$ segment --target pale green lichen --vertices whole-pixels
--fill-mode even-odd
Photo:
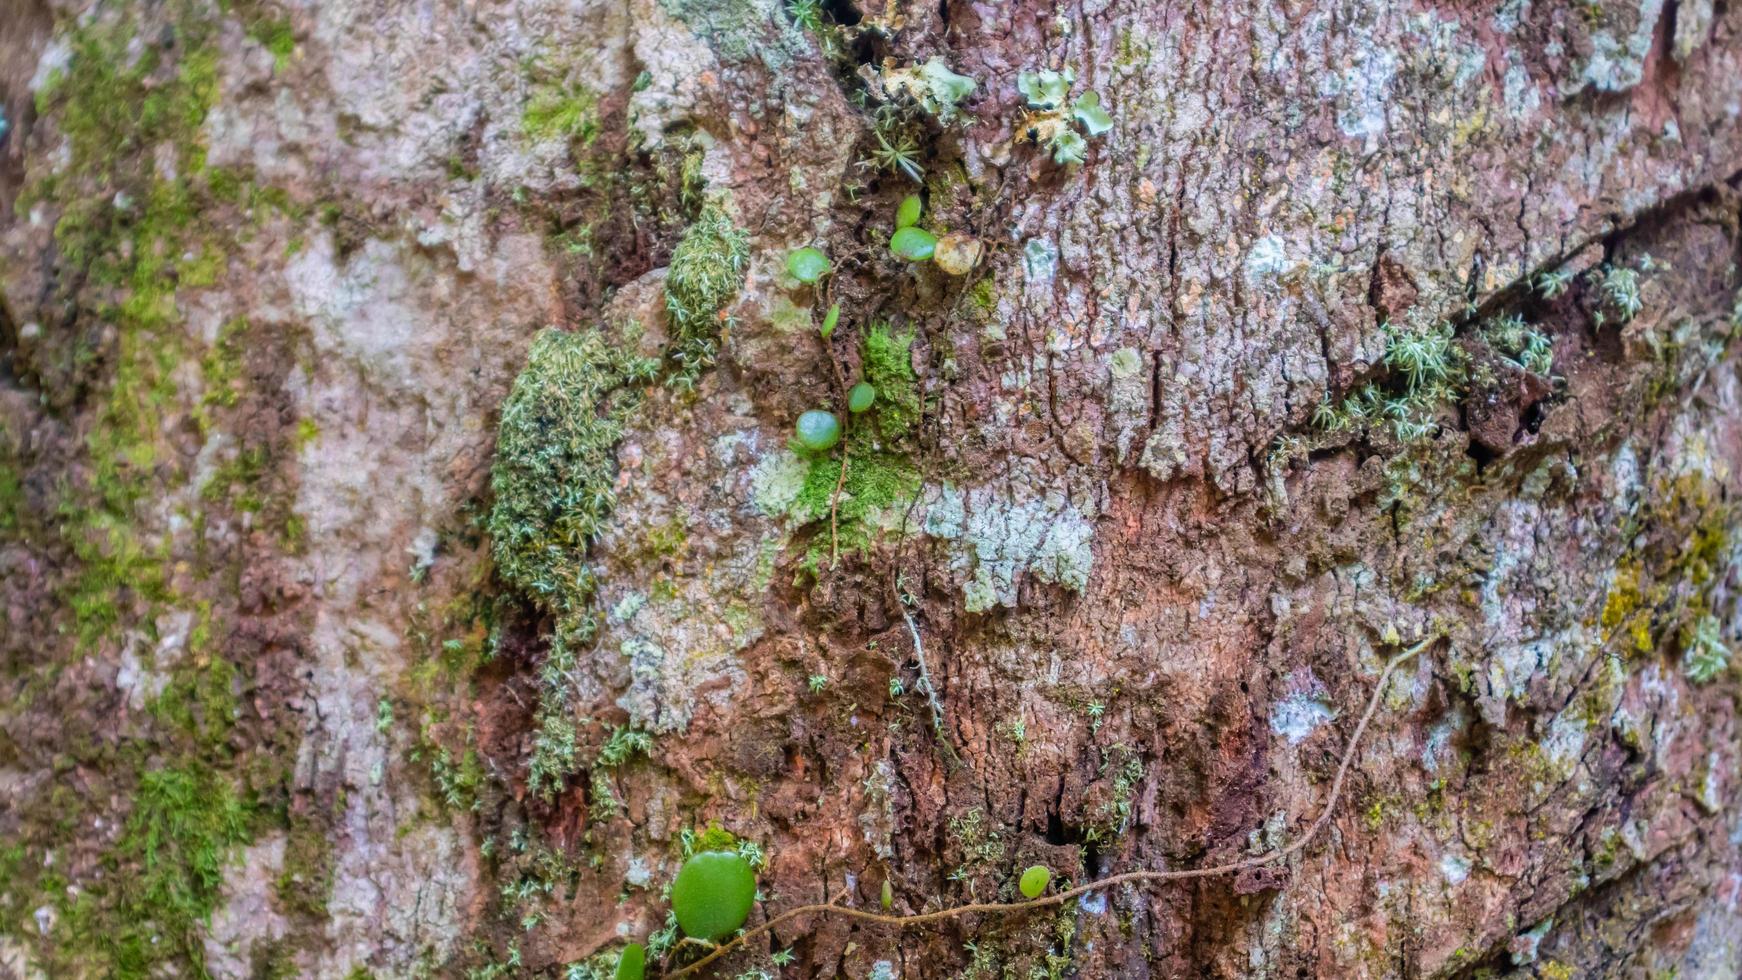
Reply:
[[[963,493],[947,486],[932,491],[922,526],[932,537],[959,542],[951,562],[963,576],[964,600],[969,611],[980,612],[999,606],[1017,606],[1019,580],[1024,575],[1080,593],[1086,589],[1093,565],[1093,525],[1084,513],[1060,494],[1052,493],[1025,499],[1014,498],[988,488],[976,488]]]

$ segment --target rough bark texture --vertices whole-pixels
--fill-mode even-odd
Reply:
[[[1021,867],[1041,863],[1072,884],[1132,869],[1210,865],[1289,842],[1311,821],[1385,657],[1432,640],[1385,693],[1327,835],[1264,872],[1098,894],[1040,914],[974,916],[910,931],[811,917],[732,954],[717,975],[1198,977],[1737,976],[1742,970],[1738,674],[1742,386],[1732,342],[1742,331],[1742,6],[1717,0],[942,3],[481,0],[6,0],[0,31],[0,975],[63,976],[608,976],[625,941],[653,942],[661,970],[696,956],[671,940],[663,891],[689,849],[733,843],[760,863],[756,922],[807,901],[914,912],[1013,896]],[[922,192],[925,228],[973,235],[984,255],[965,276],[888,253],[898,201]],[[828,454],[799,453],[792,423],[868,378],[879,398]],[[1112,113],[1107,133],[1019,92],[1022,73],[1067,70]],[[813,287],[786,271],[790,249],[821,247],[834,271]]]

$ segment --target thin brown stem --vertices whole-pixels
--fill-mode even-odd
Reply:
[[[813,904],[794,908],[732,938],[701,959],[669,974],[673,978],[694,974],[729,952],[795,918],[815,914],[832,914],[875,924],[905,928],[976,914],[1001,914],[1028,911],[1059,905],[1086,894],[1124,884],[1190,880],[1235,873],[1281,861],[1303,850],[1323,829],[1333,816],[1360,741],[1377,709],[1393,671],[1440,639],[1437,635],[1424,640],[1392,657],[1382,670],[1367,705],[1343,753],[1325,805],[1305,833],[1290,844],[1265,854],[1210,867],[1178,870],[1140,870],[1123,873],[1040,898],[1011,903],[973,903],[930,912],[905,915],[882,914],[833,904]]]

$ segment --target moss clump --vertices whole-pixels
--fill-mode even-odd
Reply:
[[[918,385],[918,379],[911,362],[911,349],[915,336],[913,332],[896,333],[884,322],[872,326],[866,333],[862,353],[865,378],[875,388],[878,398],[876,418],[879,433],[887,440],[898,439],[910,432],[920,419],[923,405]]]
[[[840,545],[843,549],[865,551],[875,542],[877,532],[888,520],[899,521],[902,515],[896,511],[919,492],[921,483],[919,473],[900,455],[855,449],[849,451],[846,476],[835,515]],[[822,457],[811,461],[804,483],[788,512],[802,523],[829,520],[841,466],[838,458]],[[826,535],[818,538],[806,563],[814,565],[819,547],[825,555],[831,542]]]
[[[716,201],[708,201],[681,238],[672,255],[666,281],[666,302],[672,329],[670,356],[678,367],[671,380],[683,386],[693,386],[701,371],[714,362],[721,325],[720,312],[735,296],[743,284],[748,256],[748,233],[736,228]]]
[[[557,620],[541,673],[542,689],[531,778],[534,791],[551,794],[576,767],[576,735],[567,710],[569,672],[574,665],[574,650],[592,638],[597,626],[590,604],[597,583],[586,553],[614,505],[615,450],[629,415],[639,403],[641,388],[657,376],[658,362],[635,354],[633,344],[615,342],[596,330],[568,333],[548,329],[539,334],[503,408],[492,482],[495,500],[488,523],[498,573],[507,584]]]
[[[536,140],[563,138],[583,148],[589,146],[600,132],[596,94],[584,86],[576,84],[545,84],[534,89],[522,114],[522,128],[526,135]]]
[[[94,936],[108,932],[102,948],[108,953],[108,975],[123,978],[158,976],[164,966],[180,960],[191,966],[193,975],[206,977],[200,932],[217,905],[224,868],[235,848],[249,841],[250,807],[237,796],[227,780],[199,764],[146,772],[141,779],[134,807],[112,861],[118,893],[114,919],[105,929],[81,920],[93,910],[87,904],[75,909],[68,925],[75,934]]]

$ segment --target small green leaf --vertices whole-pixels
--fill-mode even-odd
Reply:
[[[672,909],[684,934],[700,939],[718,941],[739,929],[747,918],[754,902],[756,887],[755,875],[749,864],[737,852],[705,851],[696,854],[685,861],[671,887]]]
[[[1077,98],[1072,113],[1088,137],[1098,137],[1109,131],[1113,125],[1113,119],[1102,106],[1098,94],[1094,91],[1087,91]]]
[[[811,410],[800,415],[795,426],[796,438],[802,447],[813,452],[822,452],[833,448],[840,440],[840,422],[833,413],[823,410]]]
[[[1040,865],[1034,865],[1026,869],[1021,876],[1019,882],[1019,889],[1023,896],[1028,899],[1038,898],[1046,888],[1052,877],[1052,873],[1047,867]]]
[[[645,969],[645,949],[640,943],[629,943],[620,954],[615,974],[615,980],[643,980]]]
[[[863,413],[870,408],[874,401],[876,392],[874,386],[867,382],[862,381],[854,385],[848,394],[848,405],[849,411],[855,414]]]
[[[1079,164],[1084,163],[1087,145],[1083,137],[1073,130],[1061,128],[1051,141],[1050,145],[1053,151],[1055,164]]]
[[[898,257],[913,262],[921,262],[929,260],[932,256],[938,239],[929,232],[917,227],[904,227],[894,233],[890,240],[890,251]]]
[[[813,247],[805,247],[792,251],[787,258],[787,269],[792,276],[802,283],[814,284],[830,271],[830,262],[823,252]]]
[[[1032,109],[1055,109],[1064,105],[1074,78],[1074,72],[1067,68],[1063,73],[1045,69],[1039,72],[1023,72],[1019,74],[1018,89]]]
[[[895,226],[897,230],[916,225],[921,217],[922,203],[918,194],[908,196],[901,201],[897,211]]]
[[[882,908],[889,911],[893,905],[893,890],[891,882],[886,878],[882,884],[880,900]]]
[[[819,330],[821,337],[826,340],[831,337],[837,325],[840,314],[840,308],[838,303],[831,305]]]

